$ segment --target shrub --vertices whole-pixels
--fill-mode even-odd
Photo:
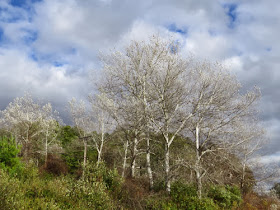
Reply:
[[[181,181],[177,181],[173,183],[171,187],[171,196],[174,201],[180,203],[178,202],[183,202],[190,197],[196,197],[197,193],[196,191],[196,187],[193,185],[187,184]]]
[[[220,207],[224,208],[229,209],[233,207],[237,207],[241,202],[242,201],[240,189],[239,191],[238,187],[232,186],[228,186],[228,185],[226,186],[216,186],[210,187],[209,191],[208,192],[208,197],[213,199],[217,205],[218,204]]]
[[[77,128],[76,127],[72,128],[71,126],[67,125],[66,126],[62,126],[60,129],[60,130],[58,134],[58,138],[62,144],[62,145],[64,148],[68,145],[72,143],[71,142],[77,139],[78,139],[79,133]]]
[[[146,209],[152,209],[156,210],[158,209],[175,210],[179,209],[180,210],[218,210],[219,208],[214,202],[212,199],[208,198],[204,198],[200,199],[197,197],[190,197],[186,196],[184,199],[184,202],[182,201],[177,202],[166,195],[160,195],[162,196],[153,197],[147,200],[146,203]]]
[[[47,162],[41,169],[44,171],[52,174],[55,175],[67,174],[68,170],[66,163],[60,158],[51,154],[48,154],[48,157]]]
[[[216,210],[220,208],[214,203],[214,201],[210,198],[204,198],[200,199],[197,197],[196,188],[194,185],[185,183],[181,181],[177,181],[172,184],[170,196],[166,194],[162,194],[159,196],[155,196],[151,198],[146,201],[146,208],[149,209],[166,209],[171,210],[175,209],[190,210]]]
[[[197,195],[197,191],[195,185],[191,184],[187,184],[181,181],[177,181],[172,184],[171,189],[171,194],[170,194],[173,201],[173,202],[177,204],[178,209],[197,209],[201,210],[208,209],[210,210],[219,209],[211,199],[207,198],[198,199]]]
[[[76,180],[68,176],[53,177],[50,179],[46,179],[38,173],[38,169],[30,164],[25,167],[20,177],[10,177],[4,170],[0,171],[0,209],[114,209],[113,201],[109,196],[106,184],[102,180],[98,180],[94,174],[86,175],[92,177],[92,179]]]
[[[219,208],[214,202],[212,199],[208,198],[203,198],[199,199],[198,197],[189,197],[189,198],[186,202],[186,206],[181,206],[180,209],[193,210],[218,210]]]
[[[165,180],[155,180],[154,184],[153,189],[155,192],[165,191],[166,187],[165,182]]]
[[[115,192],[120,190],[122,182],[122,180],[118,173],[116,169],[112,170],[108,169],[104,163],[102,162],[98,164],[99,165],[92,163],[88,163],[88,164],[85,171],[85,179],[89,180],[87,181],[92,181],[96,180],[104,183],[107,189],[112,192],[112,191],[116,191]]]
[[[83,162],[83,148],[79,147],[75,146],[77,145],[71,146],[70,144],[69,148],[67,148],[65,149],[65,153],[61,155],[62,158],[65,162],[70,173],[73,174],[77,173],[82,167],[81,163]],[[88,161],[95,162],[97,161],[97,151],[92,149],[88,149],[87,153],[87,157]]]
[[[17,146],[13,137],[0,137],[0,168],[9,172],[9,174],[13,175],[17,174],[21,172],[23,166],[18,155],[20,152],[20,148],[17,148]]]
[[[109,196],[106,192],[106,188],[105,183],[86,179],[84,180],[79,179],[81,180],[76,181],[76,182],[73,180],[69,182],[68,192],[66,196],[66,197],[70,198],[66,200],[68,200],[68,205],[64,207],[75,209],[113,209],[113,204]],[[70,199],[71,201],[70,203],[69,201]]]
[[[82,159],[83,153],[82,151],[72,152],[68,152],[70,151],[66,152],[68,153],[62,154],[62,158],[66,163],[69,169],[69,172],[73,174],[76,171],[81,167],[81,164],[80,163]]]
[[[0,203],[1,209],[59,209],[54,200],[52,199],[45,198],[43,192],[46,187],[45,183],[38,179],[33,177],[29,180],[21,180],[15,177],[11,177],[4,171],[0,172],[0,189],[1,187],[0,196]],[[57,190],[57,184],[55,188]]]
[[[146,200],[145,209],[156,210],[161,209],[176,210],[178,209],[176,203],[175,203],[171,200],[167,194],[160,194],[153,196]]]

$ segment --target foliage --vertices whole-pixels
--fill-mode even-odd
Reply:
[[[237,187],[229,186],[209,186],[207,196],[200,199],[197,196],[196,189],[194,185],[179,181],[174,182],[171,187],[171,194],[169,195],[163,190],[152,193],[148,191],[148,182],[146,183],[145,179],[128,179],[124,182],[118,174],[116,170],[110,170],[102,161],[100,164],[88,163],[85,173],[83,178],[75,179],[72,175],[62,176],[53,176],[39,173],[38,168],[32,163],[26,165],[18,176],[12,176],[5,171],[0,169],[0,205],[2,209],[165,209],[174,210],[178,209],[195,210],[241,209],[268,209],[273,205],[278,205],[275,201],[265,197],[262,198],[256,195],[245,196],[246,201],[241,206],[241,195],[240,191]]]
[[[68,125],[66,126],[62,126],[57,137],[58,139],[61,143],[63,148],[64,148],[65,152],[61,155],[63,160],[65,161],[68,167],[70,173],[74,173],[76,170],[80,168],[80,160],[81,162],[83,156],[83,152],[81,147],[78,143],[77,141],[79,134],[78,130],[75,126],[74,128]]]
[[[241,203],[242,199],[240,190],[235,186],[231,186],[226,185],[226,186],[211,186],[208,192],[208,197],[213,199],[217,205],[218,204],[221,207],[227,209],[229,209],[233,207],[236,207]]]
[[[63,160],[65,161],[68,167],[70,173],[77,173],[81,168],[81,163],[83,159],[83,148],[79,146],[72,144],[70,144],[65,150],[66,152],[61,155]],[[89,148],[88,147],[87,156],[88,161],[96,162],[97,158],[97,153],[95,149]]]
[[[176,181],[178,182],[173,183],[171,187],[171,195],[170,193],[173,202],[177,205],[178,209],[217,209],[217,207],[212,200],[208,198],[198,199],[195,185],[193,185],[187,184],[181,181]]]
[[[214,203],[212,199],[208,198],[203,198],[199,199],[198,197],[190,197],[187,203],[186,204],[185,209],[192,210],[194,209],[199,210],[216,210],[220,208]],[[184,209],[183,207],[182,209]]]
[[[62,158],[66,163],[69,169],[70,174],[71,173],[74,173],[76,171],[81,167],[80,162],[81,159],[83,155],[83,152],[81,151],[76,151],[78,152],[72,151],[74,152],[68,152],[64,154],[62,154]]]
[[[157,195],[159,196],[154,196],[146,200],[146,206],[145,204],[146,209],[157,210],[157,209],[161,209],[176,210],[177,209],[177,205],[176,204],[172,202],[172,200],[165,195]]]
[[[169,198],[166,194],[165,196],[160,195],[162,196],[153,197],[147,200],[146,207],[148,209],[159,209],[178,210],[176,209],[185,210],[218,210],[219,206],[216,205],[213,200],[209,198],[205,198],[199,199],[199,198],[195,196],[191,197],[186,196],[183,201],[180,200],[178,204],[175,200]]]
[[[84,149],[82,145],[81,140],[79,140],[79,132],[82,132],[76,127],[66,126],[62,126],[60,130],[58,137],[57,137],[61,143],[64,149],[64,151],[61,155],[62,158],[66,163],[71,174],[75,173],[79,173],[81,169],[81,162],[82,164],[84,153],[83,155]],[[88,147],[87,152],[87,160],[90,161],[94,161],[94,163],[97,159],[97,153],[95,149],[91,147]]]
[[[186,184],[181,181],[176,181],[176,182],[172,184],[171,189],[171,194],[170,194],[172,198],[175,202],[179,204],[180,202],[184,203],[185,201],[189,199],[189,197],[196,197],[197,193],[196,191],[196,187],[193,185]]]
[[[27,165],[22,173],[20,178],[11,177],[4,171],[0,171],[0,205],[2,209],[114,209],[113,201],[110,198],[107,189],[106,183],[98,179],[98,176],[90,175],[88,173],[86,180],[75,180],[68,176],[64,176],[49,178],[39,176],[38,169],[31,165]]]
[[[3,136],[5,137],[0,137],[0,168],[1,168],[8,171],[11,174],[15,174],[20,173],[20,172],[22,168],[22,164],[18,155],[20,152],[20,148],[17,148],[17,146],[13,137],[7,137]]]
[[[69,144],[74,140],[78,138],[79,134],[78,129],[76,127],[72,128],[72,127],[68,125],[66,126],[62,126],[59,133],[58,138],[60,141],[63,147],[67,146]]]
[[[162,179],[158,180],[157,179],[154,183],[154,185],[153,189],[155,192],[159,192],[164,190],[166,188],[165,183],[166,182]]]
[[[119,173],[115,170],[111,170],[106,167],[104,163],[100,162],[99,164],[93,164],[91,163],[87,165],[85,173],[85,179],[89,181],[93,180],[97,180],[102,181],[105,185],[107,190],[108,190],[111,192],[115,192],[120,191],[122,180],[118,174]]]
[[[191,184],[187,184],[182,181],[177,181],[172,184],[170,196],[166,194],[158,196],[154,196],[153,198],[147,200],[146,207],[149,209],[180,209],[195,210],[193,209],[200,210],[207,210],[228,209],[237,208],[240,204],[242,200],[240,191],[237,187],[227,186],[213,186],[209,188],[208,196],[200,199],[197,196],[197,192],[195,186]]]

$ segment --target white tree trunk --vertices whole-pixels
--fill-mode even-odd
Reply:
[[[83,166],[83,171],[82,176],[84,179],[86,165],[87,157],[87,144],[86,139],[83,140],[84,146],[84,151]]]
[[[25,141],[25,143],[23,147],[23,158],[26,162],[28,160],[29,152],[30,142],[29,129],[29,125],[27,128],[26,135],[24,143]]]
[[[48,156],[48,131],[46,132],[45,145],[45,168],[47,166]]]
[[[201,163],[200,158],[201,160],[200,149],[199,132],[199,128],[197,124],[196,129],[196,157],[195,170],[196,176],[197,190],[197,194],[199,199],[201,199],[202,195],[202,180],[201,167]]]
[[[168,142],[166,142],[165,147],[165,178],[166,190],[169,194],[171,190],[170,174],[170,154]]]
[[[125,150],[123,164],[122,176],[124,179],[126,167],[127,157],[128,144],[128,140],[127,139],[125,146]]]
[[[148,135],[147,140],[147,151],[146,155],[147,167],[147,171],[149,179],[150,189],[153,189],[153,176],[151,166],[150,151],[150,139]]]
[[[136,161],[137,151],[138,140],[137,137],[134,138],[133,147],[132,161],[131,164],[131,177],[134,178],[135,176]]]
[[[104,131],[102,131],[101,138],[100,146],[98,150],[97,148],[98,154],[98,158],[97,163],[98,165],[101,161],[101,157],[104,143]]]
[[[101,125],[101,137],[99,149],[97,149],[98,153],[98,158],[97,163],[98,165],[101,161],[101,157],[104,143],[105,128],[104,115],[103,111],[101,111],[101,117],[100,121]]]

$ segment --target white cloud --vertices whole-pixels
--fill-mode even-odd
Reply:
[[[171,36],[181,41],[183,55],[191,52],[201,58],[220,61],[234,73],[242,83],[245,89],[255,85],[260,86],[263,94],[261,105],[262,112],[261,117],[269,131],[272,142],[269,151],[277,152],[279,146],[278,139],[280,132],[280,90],[280,70],[280,45],[279,41],[280,27],[280,17],[277,12],[280,11],[280,3],[270,0],[265,1],[257,0],[248,1],[234,0],[229,1],[183,0],[155,0],[151,1],[123,0],[116,1],[112,0],[65,0],[61,1],[53,0],[44,0],[31,5],[29,9],[11,6],[8,0],[0,1],[1,12],[0,17],[0,91],[1,108],[15,97],[21,95],[24,90],[32,91],[37,95],[49,99],[58,106],[62,107],[68,98],[74,96],[86,97],[90,89],[86,78],[90,70],[99,68],[98,51],[105,51],[111,48],[120,48],[133,39],[146,39],[153,34],[159,34],[163,36]],[[231,24],[232,19],[228,14],[229,8],[224,5],[235,5],[235,22]],[[185,33],[178,33],[169,30],[172,24]]]
[[[223,60],[223,63],[226,68],[230,70],[233,74],[237,74],[241,71],[243,70],[243,62],[240,56],[234,56],[227,58]]]
[[[24,51],[1,49],[0,52],[0,76],[1,80],[0,87],[0,99],[1,97],[0,107],[3,109],[14,97],[23,95],[26,90],[34,96],[45,101],[51,101],[56,105],[56,109],[63,112],[67,102],[73,97],[81,98],[85,97],[88,92],[88,88],[89,84],[86,78],[86,75],[72,74],[67,74],[67,66],[60,67],[56,67],[49,65],[40,66],[34,61],[28,57],[26,55]]]
[[[260,161],[261,162],[265,164],[279,163],[280,161],[280,152],[276,152],[278,153],[275,153],[271,155],[263,156]]]

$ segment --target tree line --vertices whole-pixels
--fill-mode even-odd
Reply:
[[[261,95],[259,88],[255,87],[245,93],[236,77],[221,64],[207,61],[198,61],[191,57],[184,58],[181,54],[178,42],[154,36],[147,41],[133,41],[122,51],[117,51],[101,55],[102,69],[101,78],[95,82],[94,94],[89,93],[87,101],[79,101],[74,98],[68,103],[68,110],[73,122],[73,127],[63,125],[58,113],[52,107],[51,103],[43,104],[33,100],[30,94],[14,99],[1,113],[1,127],[3,135],[10,135],[14,136],[16,144],[21,147],[21,157],[26,161],[32,160],[43,161],[47,167],[49,154],[56,154],[62,156],[69,150],[79,149],[82,154],[79,163],[82,173],[83,178],[90,158],[89,152],[95,151],[96,156],[95,161],[99,164],[103,161],[119,170],[122,177],[144,177],[148,180],[150,189],[155,189],[160,182],[167,192],[171,194],[171,184],[177,180],[184,180],[189,183],[195,184],[198,198],[202,198],[204,183],[225,184],[236,183],[243,192],[256,181],[250,168],[252,155],[262,146],[265,138],[264,131],[258,119],[258,105]]]

